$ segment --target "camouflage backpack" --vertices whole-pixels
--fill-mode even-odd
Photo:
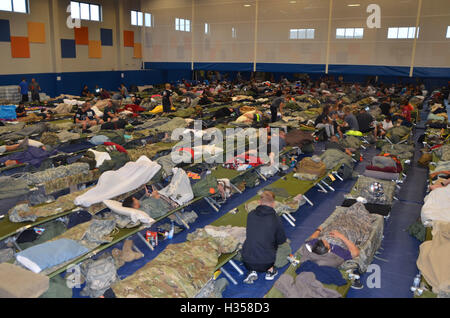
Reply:
[[[88,296],[92,298],[97,298],[103,295],[106,290],[110,288],[111,284],[112,284],[119,280],[117,275],[114,258],[111,256],[107,256],[107,257],[93,261],[94,260],[89,260],[82,264],[81,268],[81,272],[86,280],[86,286],[79,295]]]

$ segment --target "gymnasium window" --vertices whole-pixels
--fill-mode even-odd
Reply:
[[[315,29],[290,29],[290,34],[289,38],[292,39],[314,39],[315,31]]]
[[[131,11],[131,25],[137,26],[141,26],[145,25],[145,27],[152,27],[153,23],[152,18],[154,17],[149,13],[145,13],[138,11]]]
[[[210,34],[210,25],[207,23],[205,23],[205,30],[204,31],[206,35]]]
[[[450,38],[450,26],[448,26],[447,31],[446,38]]]
[[[176,18],[175,21],[175,30],[179,31],[190,32],[191,28],[190,27],[190,23],[191,21],[186,19]]]
[[[101,5],[79,2],[71,1],[70,6],[71,4],[71,16],[73,19],[77,19],[95,21],[102,21],[101,9]]]
[[[29,13],[29,11],[28,0],[0,0],[0,10],[3,11],[7,11],[21,13]]]
[[[236,39],[237,37],[237,33],[235,28],[233,26],[232,29],[232,38]]]
[[[391,27],[389,28],[388,29],[388,33],[387,38],[390,39],[414,39],[415,32],[416,28],[414,27]],[[418,27],[417,34],[417,38],[419,35],[420,27],[419,29]]]
[[[152,15],[149,13],[145,13],[145,26],[147,27],[151,27],[153,26]]]
[[[336,39],[361,39],[363,38],[364,30],[363,28],[337,28],[336,31]]]

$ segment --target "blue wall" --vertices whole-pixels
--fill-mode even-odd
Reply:
[[[391,66],[349,65],[329,65],[329,75],[337,76],[343,75],[345,81],[352,82],[366,82],[369,76],[378,76],[380,81],[386,84],[401,83],[407,84],[412,83],[422,82],[430,89],[447,85],[450,78],[450,68],[415,67],[413,71],[413,77],[409,77],[409,67]],[[273,72],[275,79],[279,79],[282,75],[288,77],[294,73],[304,73],[309,74],[312,79],[317,79],[325,75],[325,64],[294,64],[272,63],[256,63],[256,70],[259,72]],[[169,62],[145,62],[145,68],[159,70],[170,72],[172,76],[165,77],[165,81],[181,80],[183,78],[190,78],[191,63]],[[230,77],[234,78],[237,71],[246,73],[253,70],[253,63],[200,63],[196,62],[194,65],[194,70],[208,70],[225,72],[229,73]]]
[[[25,74],[9,75],[0,75],[0,85],[18,85],[23,77],[29,82],[34,78],[39,82],[42,91],[53,98],[63,93],[75,95],[80,95],[83,85],[88,85],[91,91],[98,85],[108,90],[117,90],[122,82],[128,86],[132,84],[136,85],[159,84],[168,80],[163,76],[164,72],[160,70],[138,70],[134,71],[115,71],[93,72],[76,72],[54,73]],[[61,76],[61,80],[57,81],[57,76]],[[124,75],[123,79],[121,76],[122,72]]]
[[[0,85],[18,85],[23,77],[29,82],[34,77],[39,83],[43,92],[52,97],[63,93],[79,95],[85,83],[92,91],[96,84],[108,90],[117,90],[122,82],[128,86],[132,84],[136,85],[159,84],[167,82],[173,82],[192,78],[191,63],[145,62],[145,70],[125,71],[79,72],[26,74],[0,75]],[[414,77],[409,78],[409,67],[349,65],[329,65],[329,75],[343,75],[346,82],[365,82],[369,76],[379,75],[379,80],[387,84],[398,83],[415,83],[419,80],[425,84],[429,90],[447,85],[450,78],[450,68],[432,68],[418,67],[414,69]],[[308,73],[313,80],[325,75],[325,65],[299,64],[257,63],[256,68],[258,72],[273,72],[277,80],[282,75],[289,77],[294,73]],[[251,72],[253,68],[253,63],[194,63],[194,70],[211,70],[229,73],[233,79],[238,71],[246,73]],[[62,77],[60,81],[56,81],[58,76]],[[120,77],[123,72],[124,78]]]

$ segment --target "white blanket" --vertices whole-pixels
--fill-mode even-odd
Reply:
[[[191,187],[189,178],[184,170],[180,168],[172,168],[173,176],[171,181],[169,185],[159,191],[160,194],[168,197],[180,205],[184,205],[185,204],[194,198],[193,192]]]
[[[96,168],[98,168],[102,165],[105,160],[111,160],[109,153],[105,152],[101,152],[91,149],[87,151],[89,151],[93,153],[95,157],[96,163]]]
[[[79,206],[88,207],[94,204],[107,200],[136,189],[141,186],[149,182],[161,168],[161,166],[155,162],[152,161],[145,156],[141,156],[136,162],[128,162],[121,168],[115,171],[105,171],[100,177],[96,186],[82,195],[75,198],[74,203]]]
[[[450,222],[450,186],[446,186],[448,187],[438,188],[430,192],[424,199],[424,205],[422,206],[421,215],[422,223],[426,226],[431,226],[433,221],[439,221]]]

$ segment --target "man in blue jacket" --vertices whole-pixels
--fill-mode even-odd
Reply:
[[[259,206],[248,214],[247,219],[246,240],[243,245],[242,256],[244,265],[248,269],[249,273],[243,283],[252,284],[258,277],[258,272],[266,272],[265,280],[273,280],[278,272],[274,265],[276,257],[278,246],[286,241],[286,235],[280,218],[274,209],[275,203],[275,196],[273,192],[265,190],[261,195]]]

